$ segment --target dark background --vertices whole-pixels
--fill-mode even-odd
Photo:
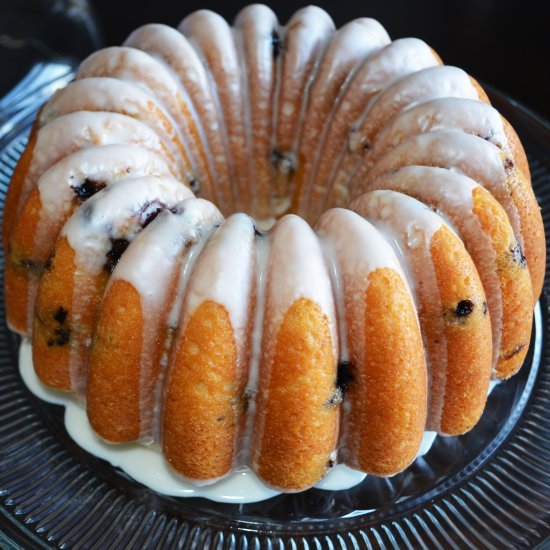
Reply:
[[[385,26],[392,38],[416,36],[430,44],[447,64],[459,66],[483,82],[493,85],[550,120],[550,56],[548,2],[528,0],[462,0],[453,2],[442,0],[380,0],[369,2],[358,0],[317,0],[317,4],[328,11],[338,26],[356,17],[367,16],[376,18]],[[53,53],[81,58],[100,42],[89,36],[89,26],[84,22],[75,28],[67,26],[59,12],[47,17],[40,13],[33,18],[33,10],[39,12],[37,5],[48,5],[55,12],[61,6],[76,13],[83,0],[0,0],[0,96],[22,77],[34,59]],[[217,11],[230,21],[247,2],[211,0],[207,1],[154,0],[146,3],[138,0],[89,0],[98,23],[103,45],[119,45],[134,28],[147,22],[160,22],[176,26],[185,15],[197,9],[206,8]],[[282,23],[297,9],[308,2],[269,2]],[[11,38],[23,37],[26,41],[22,47]],[[50,51],[44,51],[43,43],[50,45]]]

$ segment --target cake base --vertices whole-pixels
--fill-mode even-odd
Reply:
[[[40,382],[34,370],[32,359],[32,348],[30,342],[24,338],[21,343],[19,351],[19,369],[21,377],[28,389],[37,397],[44,401],[65,407],[64,422],[67,433],[78,445],[91,454],[108,462],[113,466],[119,468],[136,481],[161,494],[178,497],[202,497],[216,502],[229,503],[248,503],[259,502],[273,497],[281,493],[264,485],[250,468],[242,466],[224,479],[208,485],[198,485],[185,480],[172,470],[164,459],[158,446],[133,443],[116,445],[107,443],[97,436],[88,421],[85,409],[77,399],[68,394],[49,388]],[[333,491],[347,490],[359,484],[366,478],[366,474],[338,463],[315,487],[322,490]],[[425,432],[417,458],[425,455],[431,448],[436,438],[436,432]]]

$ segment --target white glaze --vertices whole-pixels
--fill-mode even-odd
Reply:
[[[320,58],[330,38],[335,30],[334,23],[328,14],[320,8],[315,6],[307,6],[295,12],[283,30],[284,49],[285,53],[280,60],[273,111],[275,116],[273,148],[278,150],[283,154],[292,153],[298,141],[304,116],[308,90]]]
[[[248,171],[251,145],[247,139],[244,115],[242,73],[237,50],[231,29],[225,20],[217,14],[208,10],[198,10],[189,15],[179,24],[178,28],[197,50],[208,67],[213,79],[225,122],[225,127],[230,153],[229,159],[233,164],[235,179],[233,185],[233,205],[229,212],[249,209],[251,184]]]
[[[363,124],[357,128],[350,143],[350,148],[356,152],[365,145],[371,146],[377,132],[395,115],[419,103],[436,98],[454,97],[475,100],[479,99],[478,92],[467,73],[460,69],[450,66],[435,66],[418,71],[402,78],[388,87],[368,106]]]
[[[370,170],[364,165],[354,177],[355,185],[351,186],[355,196],[382,175],[402,166],[414,164],[448,168],[468,176],[489,190],[503,207],[508,216],[519,244],[524,249],[524,243],[521,231],[521,222],[509,188],[503,161],[503,153],[498,147],[481,138],[456,130],[439,130],[418,135],[408,139],[382,157]]]
[[[338,253],[333,242],[328,241],[323,231],[322,218],[316,226],[316,231],[320,242],[332,285],[337,323],[339,343],[339,362],[349,362],[348,335],[347,321],[345,311],[345,293],[344,284],[342,276],[341,264],[338,257]]]
[[[252,219],[245,214],[235,214],[227,219],[215,232],[202,252],[195,266],[192,278],[186,292],[185,303],[180,319],[180,324],[184,326],[203,302],[211,301],[223,306],[229,314],[238,353],[238,369],[246,369],[249,352],[247,342],[250,326],[250,308],[256,276],[254,238],[254,227]]]
[[[307,109],[300,137],[299,153],[297,157],[302,165],[299,170],[302,179],[298,201],[298,209],[305,212],[310,198],[310,178],[313,167],[317,164],[319,148],[318,144],[323,138],[325,131],[330,125],[343,89],[363,61],[389,43],[390,39],[385,30],[376,20],[361,17],[348,23],[336,32],[328,44],[320,63],[309,93]]]
[[[199,199],[187,199],[175,206],[173,212],[165,210],[133,240],[122,256],[113,272],[105,291],[106,295],[115,281],[123,280],[131,284],[140,295],[144,324],[139,372],[142,381],[139,387],[142,392],[146,386],[145,379],[152,371],[155,352],[151,352],[159,335],[166,314],[168,294],[178,286],[177,272],[189,251],[213,225],[222,221],[222,216],[212,203]],[[162,368],[153,395],[140,395],[140,440],[149,440],[158,441],[161,392],[164,369]],[[175,294],[172,298],[176,303],[179,299],[176,288]],[[170,341],[166,341],[163,346],[167,350],[170,346]],[[161,358],[161,368],[167,358]]]
[[[331,468],[325,477],[318,482],[315,486],[316,489],[329,490],[329,491],[346,490],[355,486],[362,482],[368,475],[364,473],[349,467],[344,464],[338,464]]]
[[[144,90],[150,95],[156,97],[160,104],[164,106],[180,129],[187,127],[188,122],[184,117],[181,107],[183,100],[180,88],[170,72],[157,60],[143,51],[134,48],[117,46],[105,48],[94,52],[80,64],[76,77],[77,80],[85,78],[98,77],[111,77],[123,81],[129,82]]]
[[[212,200],[211,175],[203,160],[205,153],[205,142],[201,140],[192,108],[192,104],[173,71],[161,61],[138,49],[127,47],[109,47],[95,52],[82,62],[76,75],[76,79],[99,77],[109,77],[128,82],[142,89],[152,97],[164,108],[174,126],[178,131],[183,150],[190,162],[192,169],[201,185],[203,194]]]
[[[271,233],[263,233],[255,238],[256,262],[256,297],[255,312],[252,325],[251,352],[249,362],[248,383],[245,391],[249,398],[247,416],[242,445],[243,453],[241,459],[244,463],[249,463],[249,458],[254,428],[254,423],[256,415],[256,408],[257,390],[259,383],[260,364],[262,356],[262,343],[264,331],[264,322],[266,302],[265,298],[271,243]]]
[[[370,102],[383,90],[398,79],[419,70],[437,65],[439,62],[430,47],[422,41],[414,38],[397,39],[378,52],[370,56],[356,72],[339,103],[329,132],[323,144],[318,166],[313,176],[313,186],[310,205],[310,217],[314,218],[329,207],[346,205],[348,196],[347,185],[350,175],[354,173],[357,161],[348,144],[353,143],[354,129],[360,127],[365,117]]]
[[[247,138],[251,146],[251,157],[249,161],[250,178],[256,187],[252,191],[251,215],[255,217],[267,217],[271,190],[271,163],[268,153],[272,133],[273,113],[273,97],[276,73],[276,60],[274,56],[274,39],[279,36],[280,30],[276,16],[266,5],[254,4],[243,8],[234,21],[234,31],[241,54],[241,71],[243,82]]]
[[[240,120],[243,126],[243,141],[246,147],[245,151],[246,157],[246,164],[243,168],[246,175],[248,183],[243,191],[247,194],[238,196],[241,200],[240,204],[244,204],[244,210],[254,213],[256,199],[256,187],[258,183],[254,178],[253,165],[253,153],[251,112],[252,110],[249,83],[250,78],[248,72],[246,53],[245,39],[243,31],[239,28],[234,26],[231,29],[239,66],[240,88],[240,105],[242,110]],[[259,153],[260,158],[264,157],[265,148]]]
[[[37,183],[43,173],[63,158],[81,149],[92,146],[114,144],[130,144],[137,145],[155,153],[163,158],[175,175],[179,175],[175,163],[167,154],[166,146],[152,129],[140,121],[118,113],[77,111],[53,120],[38,130],[32,158],[24,182],[19,204],[23,204],[31,190]]]
[[[183,302],[186,290],[189,283],[194,266],[204,248],[215,229],[214,225],[203,231],[200,239],[190,249],[184,257],[181,269],[175,297],[174,301],[169,311],[168,320],[168,326],[175,330],[178,325]]]
[[[354,79],[358,83],[350,89],[352,93],[356,91],[372,99],[373,95],[382,91],[399,79],[423,69],[439,65],[440,61],[432,49],[422,40],[415,38],[403,38],[394,41],[376,55],[368,59],[357,73]],[[366,104],[361,115],[354,124],[354,128],[359,128],[363,123],[368,113],[370,102]],[[350,94],[350,99],[354,98]]]
[[[40,216],[40,224],[38,232],[39,240],[42,240],[46,228],[58,218],[61,211],[68,212],[75,195],[73,188],[83,183],[86,179],[96,182],[101,182],[107,185],[121,178],[130,175],[138,176],[143,175],[152,175],[170,178],[171,173],[163,159],[156,154],[138,146],[113,144],[91,147],[72,154],[66,157],[42,174],[37,184],[42,208]]]
[[[189,239],[198,240],[195,228],[183,223],[181,219],[167,210],[160,213],[156,219],[136,237],[125,251],[110,277],[106,293],[116,280],[123,280],[131,284],[140,296],[145,312],[157,304],[163,304],[169,285],[169,281],[178,256]],[[154,274],[155,284],[151,284],[150,277]]]
[[[231,181],[225,124],[216,93],[207,70],[191,44],[180,32],[168,26],[159,24],[147,24],[132,32],[123,45],[143,50],[171,68],[188,100],[187,105],[196,120],[210,165],[211,170],[215,178],[213,185],[218,203],[221,207],[233,204],[230,197]]]
[[[398,114],[378,135],[368,156],[369,163],[373,162],[390,149],[397,146],[409,137],[422,133],[443,129],[458,129],[470,134],[479,136],[493,143],[502,150],[509,152],[510,148],[504,129],[502,118],[496,109],[481,101],[454,97],[444,97],[430,100],[405,110]]]
[[[101,271],[105,262],[105,255],[110,248],[112,239],[122,239],[130,241],[141,230],[143,223],[150,211],[148,204],[158,209],[159,205],[170,206],[192,196],[192,192],[176,180],[151,176],[123,178],[104,188],[85,202],[66,223],[61,232],[61,236],[65,236],[75,253],[76,265],[81,267],[92,273]]]
[[[237,169],[233,177],[234,195],[231,203],[224,202],[224,198],[220,197],[222,206],[230,209],[242,200],[246,202],[239,189],[249,190],[247,179],[255,174],[254,164],[250,160],[252,150],[256,151],[253,130],[251,126],[255,106],[250,93],[250,81],[245,74],[248,67],[245,62],[243,53],[247,51],[244,45],[245,34],[236,33],[236,40],[228,38],[227,26],[222,19],[200,11],[199,21],[194,23],[184,22],[181,28],[190,34],[204,59],[201,61],[195,53],[188,56],[193,60],[188,63],[186,55],[183,60],[172,50],[161,45],[164,37],[179,45],[184,44],[192,52],[186,39],[182,36],[180,43],[175,37],[179,33],[160,25],[150,25],[135,32],[126,43],[145,49],[150,49],[154,55],[181,77],[174,88],[157,93],[161,112],[165,104],[175,117],[179,117],[177,112],[170,108],[171,102],[170,94],[182,91],[195,117],[194,107],[184,91],[188,86],[194,90],[189,92],[190,96],[198,98],[197,112],[201,112],[201,119],[206,122],[204,134],[222,144],[216,150],[215,159],[208,161],[211,168],[214,162],[217,168],[231,163],[237,158]],[[317,105],[317,99],[330,103],[340,97],[342,90],[355,90],[351,94],[343,95],[338,104],[345,111],[358,104],[366,104],[357,100],[359,90],[371,99],[384,87],[409,70],[415,70],[437,62],[436,57],[426,45],[413,39],[397,41],[383,51],[393,52],[385,57],[381,55],[376,64],[366,67],[367,63],[356,73],[362,75],[363,81],[352,77],[350,69],[347,78],[352,82],[346,82],[345,86],[338,85],[327,97],[323,96],[324,89],[321,85],[324,81],[332,83],[336,81],[330,64],[319,62],[333,28],[331,20],[321,9],[309,7],[302,10],[292,18],[289,30],[281,33],[286,39],[287,52],[284,57],[285,63],[277,60],[276,80],[275,84],[266,78],[264,93],[274,87],[273,116],[277,123],[274,133],[278,133],[285,124],[290,125],[294,131],[290,156],[295,154],[297,139],[301,135],[303,123],[306,118],[307,99],[312,98],[308,105]],[[200,241],[186,256],[180,282],[179,297],[171,311],[171,322],[173,327],[176,323],[175,316],[179,313],[181,300],[186,289],[190,288],[189,301],[191,311],[204,298],[207,287],[206,282],[197,294],[194,290],[195,280],[189,278],[195,267],[195,260],[200,265],[202,248],[206,245],[210,236],[209,232],[205,232]],[[258,250],[260,270],[258,275],[260,303],[255,318],[253,351],[251,363],[257,366],[260,354],[260,344],[262,336],[262,318],[264,313],[264,289],[268,264],[268,257],[272,254],[284,255],[280,250],[269,252],[270,237],[263,237]],[[178,154],[171,141],[173,135],[159,124],[155,127],[154,118],[144,117],[137,106],[141,100],[132,103],[133,95],[130,101],[122,101],[128,115],[141,117],[155,129],[163,139],[168,138],[169,146]],[[340,166],[339,162],[345,156],[343,151],[341,156],[337,156],[332,170],[319,170],[319,174],[325,178],[325,174],[337,175],[336,189],[355,166],[355,161],[349,157],[344,158]],[[73,91],[55,107],[55,100],[51,106],[47,106],[43,113],[43,120],[47,120],[48,116],[55,116],[66,109],[68,113],[74,106],[83,105],[78,103],[77,93]],[[264,35],[264,49],[258,57],[258,68],[269,68],[272,60],[268,59],[267,32],[272,26],[271,16],[267,15],[260,26]],[[355,128],[358,129],[361,121],[368,127],[376,118],[372,113],[378,109],[385,112],[380,106],[384,104],[383,97],[389,97],[390,93],[382,95],[378,102],[369,102]],[[108,87],[104,82],[110,79],[98,79],[92,78],[87,81],[103,81],[96,85],[96,94],[92,99],[93,106],[104,105],[107,111],[109,105],[117,103],[113,95],[106,99],[100,95],[106,91],[99,89],[103,86]],[[339,32],[331,44],[336,44],[334,58],[341,62],[342,51],[346,50],[353,58],[356,53],[360,57],[360,48],[353,50],[356,45],[353,41],[346,46],[338,43],[339,37],[345,33]],[[429,78],[418,76],[418,87],[410,90],[412,95],[426,99],[425,86],[432,83]],[[310,264],[313,254],[301,258],[300,268],[310,284]],[[324,249],[329,267],[335,274],[335,251],[325,244]],[[316,149],[320,164],[323,160],[322,148],[323,142],[331,141],[323,134]],[[249,389],[253,392],[257,382],[257,369],[252,368],[249,385]],[[331,110],[324,127],[332,129],[332,123],[339,111]],[[283,291],[281,298],[282,315],[291,303],[287,304],[290,299]],[[235,154],[235,147],[248,158],[245,168]],[[453,91],[452,86],[447,90],[438,89],[437,93],[462,95],[463,90]],[[143,283],[138,283],[140,290],[147,299],[151,299],[151,294]],[[329,316],[335,317],[334,306],[326,302],[322,308],[324,312],[332,309]],[[318,298],[322,293],[325,297],[331,294],[321,291],[318,295],[319,287],[307,290]],[[416,246],[418,236],[414,230],[412,235],[406,244]],[[312,191],[318,193],[322,190],[326,194],[326,189],[320,184],[321,178]],[[139,274],[127,271],[125,276],[137,282]],[[399,101],[410,106],[415,104],[414,100],[399,97]],[[112,58],[106,55],[105,60],[109,65],[115,63],[116,55]],[[346,354],[346,339],[343,337],[341,353]],[[380,26],[378,39],[383,41],[385,32]],[[355,132],[351,139],[351,145],[355,144],[354,139],[359,138],[360,132]],[[207,64],[205,59],[209,60],[211,74],[202,66]],[[336,331],[332,325],[333,343],[337,342]],[[219,66],[231,73],[219,75]],[[296,73],[289,78],[285,77],[287,69]],[[342,302],[342,296],[336,288],[337,302]],[[402,48],[402,57],[391,57]],[[285,98],[292,97],[290,102],[284,99],[283,104],[279,106],[280,98]],[[329,45],[324,62],[330,57],[331,50]],[[239,312],[238,317],[244,308],[242,302],[237,308]],[[230,302],[230,294],[219,294]],[[216,52],[208,51],[213,41]],[[212,58],[219,54],[223,62]],[[319,114],[326,114],[326,109],[319,109]],[[268,105],[268,109],[262,108],[261,112],[267,112],[272,105]],[[312,169],[317,169],[317,156]],[[228,53],[234,57],[230,59],[223,55]],[[261,9],[257,5],[247,9]],[[285,201],[281,201],[283,210],[286,205]],[[405,48],[404,43],[410,44],[410,48]],[[147,89],[153,93],[154,86]],[[374,118],[369,120],[369,111]],[[337,304],[338,313],[342,308]],[[400,87],[396,85],[392,87],[396,90]],[[214,32],[215,38],[208,35]],[[81,74],[86,75],[84,67]],[[286,282],[282,287],[288,289]],[[312,251],[316,246],[311,243]],[[223,94],[231,96],[229,100]],[[396,249],[402,253],[402,247]],[[345,336],[345,324],[342,332]],[[335,133],[328,132],[329,137]],[[118,96],[121,90],[116,89]],[[315,205],[319,202],[316,196]],[[161,64],[162,70],[167,69]],[[330,76],[325,78],[325,72]],[[296,81],[301,84],[296,87]],[[279,300],[278,293],[275,299]],[[332,155],[331,162],[335,160]],[[123,90],[126,95],[131,95]],[[237,126],[242,123],[242,128]],[[344,130],[348,131],[349,125]]]
[[[149,126],[161,137],[180,167],[180,171],[190,180],[189,170],[181,158],[181,140],[179,130],[172,124],[168,115],[152,96],[133,84],[109,77],[96,77],[72,82],[65,88],[57,92],[43,108],[39,116],[39,125],[42,126],[57,117],[77,111],[100,111],[117,112],[140,120]]]

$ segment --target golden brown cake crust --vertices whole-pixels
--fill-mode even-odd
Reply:
[[[24,334],[28,332],[28,325],[31,321],[28,317],[28,307],[29,287],[32,280],[37,281],[52,251],[37,247],[35,243],[42,209],[42,205],[38,189],[34,187],[17,218],[22,222],[14,224],[10,237],[8,248],[8,255],[6,260],[5,281],[6,294],[10,297],[6,301],[7,318],[10,325],[16,330]],[[59,228],[68,217],[74,208],[75,204],[61,222]]]
[[[253,454],[253,462],[260,477],[269,485],[288,491],[304,490],[319,481],[333,464],[331,456],[335,448],[338,429],[339,407],[333,401],[335,390],[336,368],[328,322],[318,305],[308,299],[300,298],[293,303],[284,316],[277,335],[272,364],[261,366],[257,408],[265,417],[262,433],[256,433]]]
[[[533,306],[542,292],[546,266],[546,249],[544,227],[539,206],[530,184],[516,164],[511,160],[506,158],[503,152],[502,159],[507,175],[507,182],[513,202],[517,210],[522,223],[521,231],[524,243],[524,251],[532,281],[533,297]]]
[[[69,352],[71,340],[75,335],[70,332],[69,321],[72,315],[72,297],[73,279],[76,268],[73,250],[66,239],[62,238],[59,242],[56,250],[42,276],[35,308],[33,331],[33,361],[36,372],[41,381],[51,387],[66,391],[71,391],[71,377],[69,367]]]
[[[529,183],[531,183],[531,177],[529,163],[523,146],[515,130],[509,122],[501,114],[505,134],[514,159],[518,167]]]
[[[177,336],[174,343],[169,373],[167,378],[162,426],[162,441],[164,453],[168,461],[179,473],[196,480],[209,480],[221,477],[229,473],[234,465],[236,450],[236,438],[242,423],[245,409],[243,396],[245,380],[240,379],[237,369],[237,351],[229,314],[223,306],[207,299],[200,305]]]
[[[430,249],[436,275],[445,327],[448,360],[445,389],[445,396],[440,426],[441,434],[456,435],[466,432],[474,426],[483,412],[487,396],[492,364],[492,343],[490,319],[486,305],[484,292],[476,270],[462,243],[445,225],[433,234]]]
[[[44,271],[41,279],[34,311],[33,336],[33,359],[36,371],[43,382],[52,387],[59,389],[81,392],[86,378],[90,346],[89,340],[93,334],[97,318],[99,304],[110,274],[105,269],[96,275],[85,275],[85,284],[80,280],[80,291],[86,302],[86,307],[82,308],[76,320],[73,309],[73,297],[75,286],[75,276],[78,272],[76,264],[75,254],[66,237],[60,237],[56,244],[54,255]],[[77,351],[79,359],[72,374],[70,365],[72,351]],[[75,378],[78,382],[76,388]]]
[[[503,330],[501,336],[500,354],[497,362],[495,376],[500,379],[510,378],[522,365],[528,350],[528,343],[531,336],[533,299],[530,275],[524,260],[521,256],[511,228],[507,218],[493,197],[483,188],[479,187],[473,190],[473,210],[485,233],[489,235],[496,255],[496,266],[502,295],[503,315]]]
[[[36,120],[31,130],[28,143],[16,166],[7,193],[3,213],[3,223],[2,228],[3,246],[4,254],[7,255],[10,236],[17,217],[17,213],[25,179],[32,161],[37,138],[38,126]]]
[[[27,333],[29,320],[28,315],[29,282],[31,278],[38,280],[48,258],[48,254],[40,254],[35,247],[36,234],[40,217],[40,212],[42,207],[37,189],[34,189],[25,204],[10,234],[4,279],[6,302],[6,314],[9,325],[15,330],[23,334]]]
[[[144,321],[140,295],[131,284],[123,280],[117,280],[110,287],[104,297],[95,333],[88,376],[87,399],[87,414],[93,428],[100,436],[109,441],[118,443],[138,440],[140,436],[140,360],[143,336]]]
[[[478,82],[478,81],[471,76],[469,76],[471,82],[478,94],[479,98],[479,100],[490,105],[490,101],[485,91],[482,87]]]
[[[367,473],[381,476],[392,475],[403,470],[413,461],[418,451],[424,430],[427,406],[427,380],[423,346],[413,302],[401,276],[391,268],[380,268],[369,275],[369,284],[365,297],[365,339],[366,345],[364,365],[357,364],[357,358],[351,357],[353,375],[346,397],[352,406],[347,419],[347,446],[351,452],[350,465]]]

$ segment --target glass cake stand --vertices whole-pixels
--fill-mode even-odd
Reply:
[[[248,504],[221,504],[198,498],[181,499],[160,495],[138,484],[120,470],[80,449],[68,436],[63,425],[63,408],[40,401],[22,383],[17,366],[18,341],[5,327],[4,302],[0,302],[0,547],[13,548],[71,547],[86,548],[238,548],[244,549],[304,548],[518,548],[540,545],[550,536],[550,424],[549,285],[548,279],[536,312],[530,351],[520,373],[492,391],[483,417],[475,429],[462,437],[438,438],[430,451],[404,472],[389,479],[369,477],[360,485],[345,491],[310,490],[299,494],[278,496],[263,502]],[[70,62],[37,65],[25,82],[0,102],[0,203],[1,209],[14,166],[25,146],[30,126],[41,103],[73,76]],[[528,152],[535,191],[541,206],[548,240],[550,223],[550,127],[525,108],[495,90],[487,88],[492,101],[517,130]]]

